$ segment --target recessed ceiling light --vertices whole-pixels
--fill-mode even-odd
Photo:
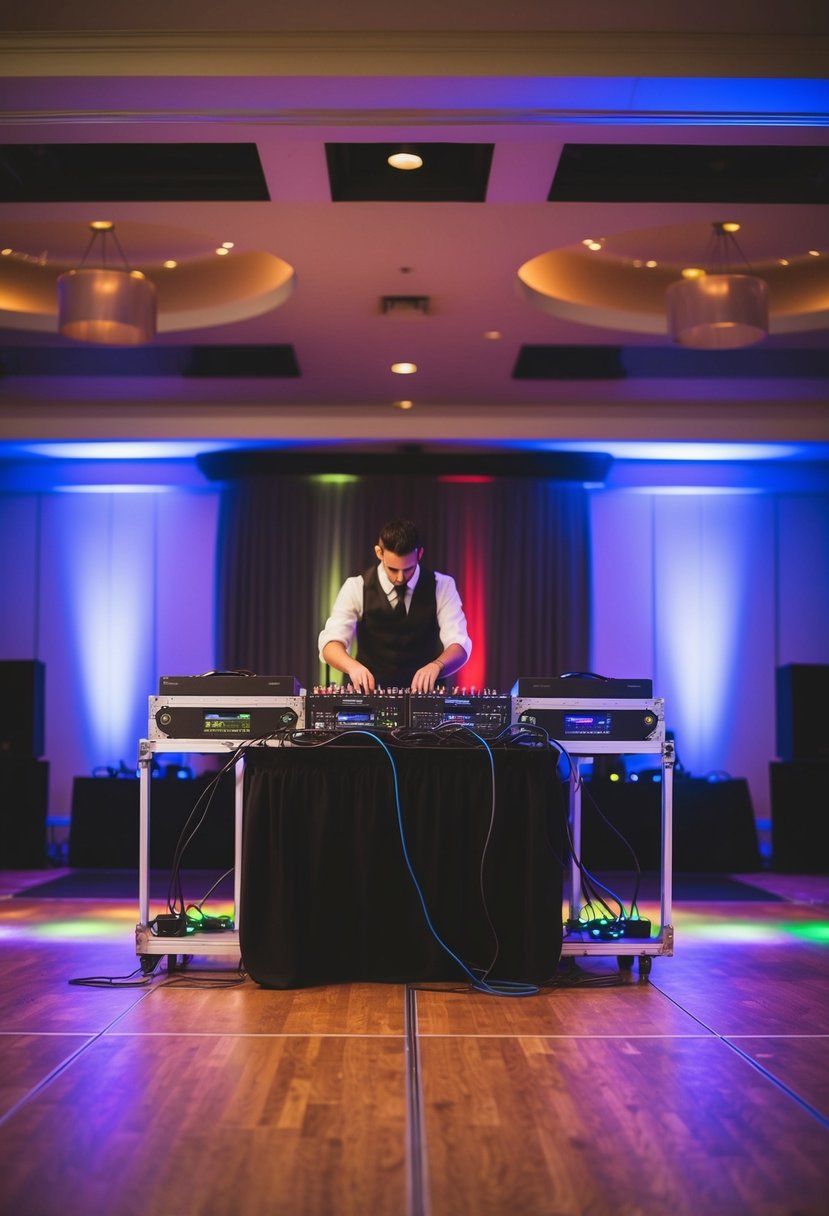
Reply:
[[[489,341],[497,341],[502,339],[503,335],[501,331],[495,330],[490,330],[488,331],[484,331],[483,338]]]
[[[163,267],[167,269],[171,269],[176,268],[178,264],[175,260],[170,259],[163,262]]]
[[[645,266],[648,268],[655,268],[658,264],[656,260],[650,259],[645,262]]]
[[[215,253],[220,256],[227,256],[229,253],[229,249],[223,246],[216,248]]]
[[[411,362],[396,362],[391,365],[391,371],[396,374],[405,375],[412,374],[417,371],[417,365]]]
[[[409,152],[397,152],[388,157],[388,164],[392,167],[401,170],[412,170],[419,169],[423,164],[423,160],[419,155]]]
[[[222,242],[222,248],[228,250],[232,249],[234,246],[234,242],[230,241]]]
[[[785,258],[781,258],[778,263],[782,266],[789,266],[790,264],[789,260]]]
[[[681,274],[683,278],[690,279],[695,279],[703,277],[706,273],[704,269],[696,267],[689,267],[682,269]]]
[[[413,406],[413,400],[401,400],[393,402],[394,407],[403,410],[410,410]]]
[[[819,250],[811,249],[808,252],[810,256],[817,257],[821,257],[821,253]]]
[[[11,248],[4,248],[0,251],[0,255],[5,256],[10,256],[13,251]]]
[[[728,233],[735,233],[739,231],[742,226],[736,222],[723,222],[720,226],[723,232]]]

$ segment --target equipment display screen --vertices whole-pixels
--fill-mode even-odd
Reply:
[[[373,717],[371,711],[344,711],[342,710],[337,712],[337,720],[338,724],[371,723]]]
[[[564,731],[565,737],[572,736],[582,737],[587,736],[610,736],[612,728],[612,716],[608,713],[564,713]]]
[[[251,715],[249,711],[219,711],[217,712],[205,712],[203,725],[205,734],[230,735],[249,735],[251,731]]]

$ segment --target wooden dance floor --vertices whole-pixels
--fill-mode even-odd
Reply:
[[[654,960],[649,980],[598,957],[559,972],[563,983],[531,996],[501,997],[470,992],[461,985],[341,985],[277,991],[260,988],[225,959],[193,957],[188,966],[103,987],[70,985],[70,979],[127,977],[135,968],[135,904],[128,899],[43,899],[24,892],[44,874],[0,874],[3,974],[0,1011],[0,1209],[16,1216],[298,1216],[773,1216],[825,1216],[829,1202],[829,878],[751,874],[744,881],[769,892],[769,900],[674,901],[675,955]]]

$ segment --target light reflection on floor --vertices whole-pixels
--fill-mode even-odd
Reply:
[[[132,900],[64,900],[28,899],[24,895],[0,900],[0,942],[40,942],[57,941],[82,943],[91,941],[132,942],[138,917],[138,908]],[[232,904],[220,900],[209,908],[214,915],[232,914]],[[151,908],[151,916],[164,909],[160,906]]]
[[[817,899],[808,903],[796,903],[789,900],[673,903],[672,915],[676,944],[709,944],[780,945],[799,940],[829,944],[829,903]],[[26,899],[24,887],[17,896],[0,898],[0,941],[37,942],[132,942],[138,916],[137,908],[133,900],[70,900]],[[641,915],[650,918],[656,927],[659,923],[659,905],[644,901],[640,906]],[[208,906],[212,915],[232,914],[232,903],[222,900]],[[161,904],[151,906],[151,917],[164,908]]]

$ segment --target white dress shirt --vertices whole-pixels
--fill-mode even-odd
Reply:
[[[322,651],[330,641],[340,641],[348,651],[355,637],[358,622],[363,616],[363,575],[358,575],[347,578],[336,597],[331,613],[319,637],[319,657],[324,662]],[[467,632],[467,624],[460,597],[454,580],[451,576],[435,571],[436,606],[440,640],[444,649],[456,642],[466,651],[467,661],[471,654],[472,644]],[[378,566],[378,580],[392,607],[396,604],[396,591],[380,562]],[[405,598],[407,611],[416,585],[420,576],[420,566],[418,565],[407,586]]]

